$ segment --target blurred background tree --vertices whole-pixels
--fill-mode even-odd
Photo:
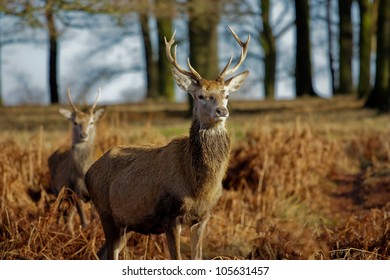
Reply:
[[[174,16],[174,0],[156,0],[155,14],[157,21],[158,45],[158,84],[158,89],[159,95],[169,101],[175,101],[174,85],[173,78],[171,72],[171,66],[169,62],[166,58],[165,37],[169,40],[172,34],[172,23]]]
[[[310,19],[310,13],[308,0],[295,0],[296,30],[296,45],[295,74],[296,96],[302,96],[307,94],[313,96],[317,95],[316,94],[313,87],[312,78],[312,65],[311,52],[310,27],[309,23]]]
[[[175,101],[175,89],[169,65],[165,57],[164,36],[170,37],[174,29],[178,30],[176,37],[180,45],[179,61],[185,66],[184,58],[189,57],[192,64],[205,78],[212,79],[216,77],[220,66],[226,64],[227,50],[234,49],[227,35],[226,25],[232,25],[239,35],[250,33],[257,40],[252,40],[245,68],[251,68],[250,80],[260,82],[265,98],[276,98],[276,83],[284,78],[295,82],[295,96],[319,95],[313,84],[314,78],[321,79],[322,71],[329,73],[332,94],[341,93],[351,94],[357,91],[357,98],[365,98],[367,107],[390,111],[389,68],[389,1],[383,0],[272,0],[198,0],[99,1],[95,0],[74,1],[56,0],[24,0],[10,1],[0,0],[0,70],[4,64],[4,49],[12,45],[33,44],[47,47],[47,78],[49,103],[57,103],[61,100],[59,93],[70,84],[78,85],[79,98],[84,98],[98,84],[116,79],[126,74],[143,73],[144,93],[143,98]],[[63,69],[61,55],[63,42],[74,42],[73,30],[83,30],[96,37],[97,42],[91,42],[80,69],[84,66],[90,68],[66,84],[59,70]],[[313,59],[313,47],[327,51],[323,56],[327,63],[326,69],[320,70]],[[126,46],[127,50],[120,64],[110,64],[106,58],[116,52],[120,46]],[[293,49],[282,48],[288,33],[295,28]],[[0,100],[4,99],[4,72],[0,71]],[[261,62],[260,68],[254,66],[256,60]],[[24,75],[24,84],[28,83],[28,76]],[[248,88],[253,86],[248,80]],[[325,27],[323,32],[318,26]],[[295,24],[289,18],[295,20]]]
[[[352,69],[353,45],[353,31],[352,20],[351,16],[352,0],[338,0],[339,12],[339,82],[337,92],[340,94],[350,94],[353,92]]]
[[[379,4],[378,9],[377,32],[376,39],[376,44],[377,48],[376,53],[376,68],[375,83],[370,95],[365,105],[366,107],[379,109],[382,112],[390,112],[390,1],[382,0],[378,0]]]
[[[153,47],[151,39],[151,29],[149,23],[150,17],[154,17],[152,9],[151,4],[147,1],[145,10],[139,12],[139,18],[141,29],[143,41],[144,48],[144,52],[146,79],[146,98],[151,99],[156,99],[159,93],[158,88],[158,77],[156,57],[153,52]]]
[[[271,21],[271,6],[270,0],[259,0],[260,9],[261,13],[261,18],[263,27],[261,31],[260,42],[262,48],[264,53],[264,93],[267,98],[275,98],[275,90],[276,68],[276,37],[274,36]]]
[[[376,20],[376,16],[375,18],[376,11],[374,3],[377,1],[363,0],[358,0],[359,5],[360,19],[359,42],[359,71],[358,94],[358,98],[364,98],[368,96],[370,91],[371,62],[372,44],[372,39],[374,23]]]

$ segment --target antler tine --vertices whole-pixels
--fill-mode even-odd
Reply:
[[[217,79],[222,79],[226,76],[225,75],[226,70],[230,67],[233,57],[231,56],[228,62],[224,68],[222,70],[220,74]]]
[[[172,46],[175,42],[175,38],[176,30],[175,30],[169,42],[167,41],[166,37],[164,37],[166,48],[166,54],[168,59],[173,66],[181,73],[197,80],[201,80],[202,78],[198,72],[192,67],[190,63],[189,58],[187,59],[187,63],[189,67],[190,71],[185,70],[178,65],[176,53],[177,46],[176,44],[174,48],[173,57],[171,51]]]
[[[101,96],[101,87],[100,89],[99,87],[97,96],[95,100],[95,101],[90,110],[92,112],[94,111],[98,101],[99,101],[99,100]]]
[[[71,97],[70,87],[68,87],[67,90],[67,94],[68,100],[74,112],[78,112],[80,111],[74,104]]]
[[[188,57],[187,59],[187,63],[192,75],[194,75],[192,76],[198,80],[201,80],[202,78],[200,74],[194,69],[190,63],[190,59]]]
[[[233,36],[240,46],[241,48],[241,53],[240,58],[237,62],[234,67],[228,70],[229,67],[232,61],[232,56],[230,59],[228,63],[223,69],[217,79],[224,79],[225,77],[226,76],[231,74],[235,72],[241,65],[245,59],[247,54],[249,42],[250,42],[250,34],[248,34],[248,38],[246,42],[242,42],[240,38],[238,36],[230,26],[228,26],[229,29]]]

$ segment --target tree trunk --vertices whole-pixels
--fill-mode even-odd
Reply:
[[[2,95],[3,95],[2,90],[2,51],[1,38],[0,39],[0,106],[4,105],[3,104]],[[0,31],[0,36],[1,36],[1,32]]]
[[[308,0],[295,0],[296,18],[296,65],[295,69],[296,91],[296,96],[302,96],[307,94],[313,96],[317,95],[316,94],[313,88],[312,81],[311,56],[310,38],[309,25],[309,7]]]
[[[382,112],[390,112],[390,42],[390,1],[384,0],[379,0],[379,4],[377,26],[377,34],[376,71],[375,82],[374,87],[365,105],[366,107],[375,108]]]
[[[270,0],[260,0],[261,13],[263,28],[260,38],[260,42],[264,52],[264,64],[265,68],[264,75],[264,93],[266,98],[274,99],[275,91],[275,86],[276,64],[276,53],[275,40],[270,23]]]
[[[218,74],[218,54],[217,50],[218,42],[217,26],[219,21],[219,0],[189,0],[189,29],[190,51],[190,60],[193,67],[201,74],[203,78],[210,79],[215,79]]]
[[[166,56],[164,36],[169,40],[172,34],[172,0],[156,0],[156,14],[158,34],[159,55],[158,66],[158,91],[160,96],[169,101],[175,101],[174,84],[171,69],[172,65],[170,64]],[[160,12],[157,11],[164,11],[164,13]]]
[[[218,39],[217,28],[219,20],[220,4],[220,0],[188,0],[189,26],[190,56],[190,63],[202,77],[206,79],[215,79],[218,74]],[[192,98],[189,98],[191,113],[193,108]]]
[[[50,96],[50,100],[51,104],[56,104],[59,102],[58,89],[57,77],[58,63],[58,35],[56,27],[55,22],[53,7],[54,1],[50,0],[46,0],[45,15],[47,23],[48,38],[49,48],[49,78]]]
[[[352,0],[338,0],[339,8],[339,18],[340,16],[339,25],[339,59],[340,63],[339,70],[339,84],[338,93],[343,94],[348,94],[353,92],[352,71],[353,39],[351,13]]]
[[[157,80],[158,82],[157,71],[157,67],[156,62],[153,58],[153,52],[152,45],[150,37],[150,31],[148,22],[149,16],[145,13],[140,13],[140,23],[141,27],[144,46],[145,61],[146,67],[147,94],[146,95],[148,99],[155,99],[158,97]]]
[[[370,83],[371,46],[372,28],[372,4],[370,0],[359,0],[360,18],[360,23],[359,46],[359,62],[360,60],[359,73],[358,96],[360,98],[364,98],[368,96],[371,88]]]
[[[333,34],[332,30],[331,5],[332,0],[327,0],[327,18],[328,38],[328,56],[330,72],[331,76],[331,81],[332,93],[333,95],[336,90],[335,83],[335,75],[334,62],[335,60],[333,54]]]
[[[3,89],[2,76],[3,78],[2,73],[2,40],[1,35],[2,37],[2,33],[0,30],[0,106],[4,105],[3,104],[3,100],[2,98],[3,94],[2,87]],[[0,20],[2,20],[2,13],[0,13]]]

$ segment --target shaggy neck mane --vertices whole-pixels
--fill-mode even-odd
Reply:
[[[212,127],[206,128],[202,128],[198,120],[194,116],[190,130],[189,143],[189,149],[192,167],[194,172],[197,185],[202,185],[208,181],[215,179],[222,180],[222,178],[218,178],[220,174],[224,174],[230,152],[230,139],[224,124],[222,122]]]

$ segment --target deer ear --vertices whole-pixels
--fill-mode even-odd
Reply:
[[[66,118],[68,120],[72,120],[73,114],[70,110],[60,108],[59,110],[60,114]]]
[[[191,78],[179,72],[176,68],[172,68],[172,73],[175,80],[178,86],[183,90],[192,94],[192,93],[195,89],[196,85],[196,81],[195,81]]]
[[[94,117],[95,121],[97,121],[104,115],[105,109],[106,108],[101,108],[97,110],[94,112]]]
[[[225,89],[227,93],[233,92],[238,90],[243,84],[249,73],[249,71],[248,70],[234,76],[225,82]]]

